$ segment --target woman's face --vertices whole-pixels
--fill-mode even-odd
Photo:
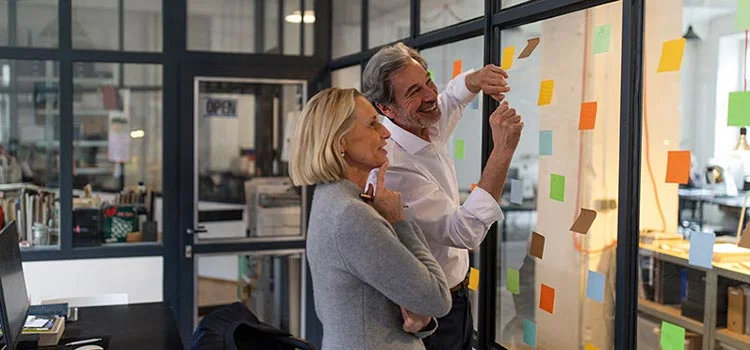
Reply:
[[[352,129],[343,139],[344,144],[345,156],[348,166],[363,170],[368,172],[373,169],[379,167],[387,161],[387,152],[384,148],[386,144],[386,139],[390,138],[390,133],[381,123],[376,110],[365,98],[360,96],[355,101],[354,125]]]

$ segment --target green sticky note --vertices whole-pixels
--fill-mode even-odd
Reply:
[[[432,71],[430,70],[428,70],[429,78],[432,80],[434,80],[434,76]]]
[[[729,95],[728,122],[728,126],[746,126],[750,125],[750,92],[731,92]]]
[[[561,175],[555,174],[551,174],[550,189],[550,198],[557,201],[564,202],[565,196],[565,177]]]
[[[520,275],[519,270],[508,268],[507,271],[507,290],[513,294],[519,295],[520,293],[519,281]]]
[[[464,158],[464,146],[465,144],[463,139],[457,139],[455,143],[455,159],[458,160],[463,160]]]
[[[595,29],[593,41],[593,54],[605,53],[608,52],[610,46],[611,32],[611,27],[610,23],[605,25],[597,26]]]
[[[750,0],[737,0],[737,6],[735,18],[736,29],[742,31],[750,29]]]
[[[661,349],[666,350],[684,350],[685,346],[685,329],[667,322],[663,320],[662,324],[660,341]]]

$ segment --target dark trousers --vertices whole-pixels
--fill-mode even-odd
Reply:
[[[423,339],[426,349],[431,350],[472,350],[473,321],[468,294],[468,289],[465,287],[453,293],[452,294],[452,307],[448,315],[438,319],[438,329],[429,337]]]

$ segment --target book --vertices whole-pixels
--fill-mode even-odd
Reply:
[[[38,346],[53,346],[57,345],[59,341],[62,337],[65,329],[65,317],[55,317],[53,321],[50,329],[46,330],[42,330],[30,329],[24,328],[22,333],[27,334],[37,334],[39,338]]]

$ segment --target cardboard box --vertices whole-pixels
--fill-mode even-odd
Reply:
[[[729,330],[738,334],[743,334],[745,329],[745,296],[743,288],[739,287],[728,287],[728,304],[727,323],[727,327]]]

